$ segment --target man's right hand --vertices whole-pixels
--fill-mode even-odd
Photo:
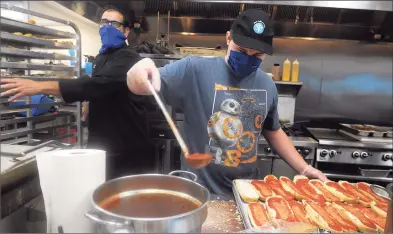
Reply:
[[[152,85],[155,91],[158,92],[160,91],[161,81],[159,71],[152,60],[148,58],[145,58],[136,63],[127,73],[127,84],[130,91],[136,94],[141,95],[151,95],[147,82],[151,82]]]

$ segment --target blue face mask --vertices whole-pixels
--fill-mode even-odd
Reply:
[[[110,25],[106,25],[102,27],[101,27],[99,31],[99,33],[101,37],[102,46],[99,52],[101,54],[107,51],[108,49],[113,48],[118,48],[123,46],[127,43],[125,43],[126,37],[121,31]]]
[[[250,56],[246,54],[236,51],[231,50],[230,53],[228,60],[228,64],[232,70],[232,71],[236,77],[241,78],[247,77],[247,76],[256,71],[259,67],[262,61],[262,60],[255,56]]]

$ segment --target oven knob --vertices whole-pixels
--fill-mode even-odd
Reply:
[[[266,153],[271,153],[272,151],[270,147],[267,147],[264,149]]]
[[[326,150],[322,150],[320,153],[320,154],[322,157],[326,157],[328,155],[328,151]]]
[[[332,158],[333,157],[337,155],[337,151],[335,150],[331,150],[329,154]]]
[[[360,156],[363,160],[364,159],[368,157],[370,155],[366,152],[362,152]]]
[[[303,151],[304,156],[305,156],[309,155],[310,151],[306,149]]]
[[[384,161],[393,160],[392,154],[386,153],[388,154],[384,154],[382,157],[382,158]]]
[[[297,151],[301,156],[302,154],[302,150],[301,149],[297,149]]]
[[[354,158],[358,158],[360,155],[361,154],[357,151],[354,151],[352,154],[353,159]]]

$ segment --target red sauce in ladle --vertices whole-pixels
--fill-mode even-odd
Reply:
[[[210,163],[212,159],[212,155],[211,154],[207,154],[195,153],[193,154],[186,154],[185,157],[186,160],[189,165],[194,168],[201,168],[205,167]]]

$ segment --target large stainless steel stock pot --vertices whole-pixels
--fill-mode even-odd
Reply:
[[[193,173],[185,171],[173,171],[167,175],[157,174],[150,174],[132,175],[111,180],[103,184],[96,189],[92,196],[93,210],[86,213],[86,217],[96,223],[96,233],[102,233],[175,233],[200,232],[202,225],[206,219],[207,215],[207,203],[210,198],[210,193],[206,188],[196,182],[197,176]],[[192,180],[173,175],[182,173],[189,174],[194,178]]]

